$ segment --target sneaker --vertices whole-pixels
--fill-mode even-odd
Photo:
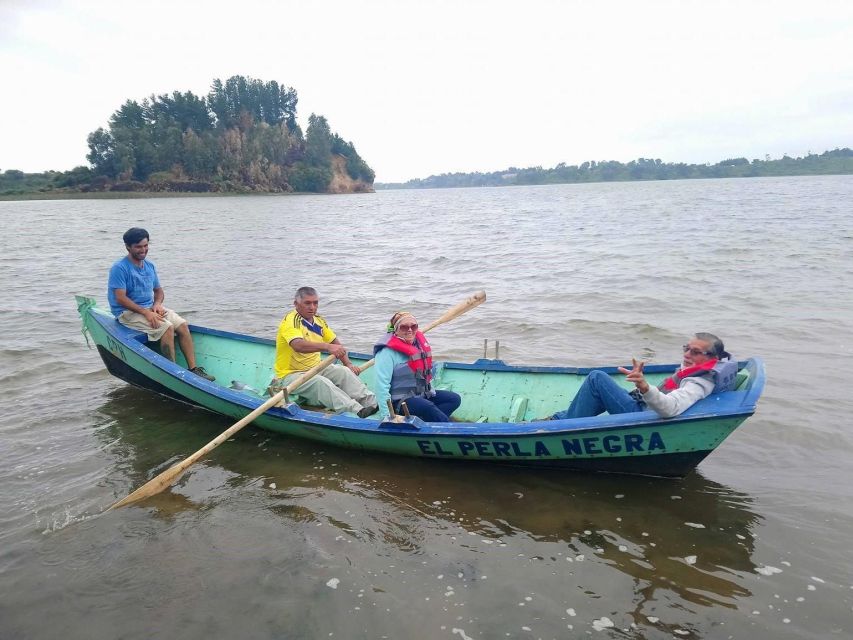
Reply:
[[[197,366],[189,370],[193,373],[209,381],[215,381],[215,377],[207,373],[204,368],[200,366]]]
[[[359,410],[357,414],[359,418],[363,419],[375,414],[379,411],[378,405],[373,405],[375,406],[365,407]]]

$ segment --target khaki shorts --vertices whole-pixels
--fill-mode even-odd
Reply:
[[[156,328],[152,328],[145,316],[141,314],[128,310],[125,311],[117,318],[120,323],[130,328],[146,333],[149,341],[155,341],[160,339],[170,326],[176,329],[181,325],[186,323],[186,320],[170,309],[166,309],[166,313],[165,317],[160,318],[160,325]]]

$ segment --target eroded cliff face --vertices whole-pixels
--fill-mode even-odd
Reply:
[[[332,160],[332,165],[333,177],[328,188],[328,192],[337,194],[352,193],[374,193],[373,184],[359,180],[355,180],[347,173],[346,166],[346,158],[341,155],[333,155]]]

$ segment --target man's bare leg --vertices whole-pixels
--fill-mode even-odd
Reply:
[[[188,324],[184,323],[177,328],[176,330],[180,347],[187,362],[187,369],[191,370],[196,367],[196,363],[194,351],[194,346],[191,334],[188,328]]]
[[[160,349],[163,356],[174,362],[176,361],[174,339],[174,329],[170,326],[160,338]]]

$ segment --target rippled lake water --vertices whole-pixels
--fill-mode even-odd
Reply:
[[[0,292],[0,382],[0,638],[148,638],[152,637],[341,638],[839,638],[853,635],[852,395],[845,371],[853,332],[853,176],[833,176],[392,192],[349,196],[295,196],[0,202]],[[72,295],[87,292],[105,304],[106,271],[124,251],[120,235],[130,226],[146,226],[169,304],[198,324],[271,338],[298,285],[319,289],[322,311],[350,349],[367,352],[392,311],[406,307],[427,321],[480,288],[489,294],[486,304],[431,334],[437,357],[470,361],[482,355],[484,340],[500,340],[501,358],[512,364],[615,364],[638,354],[659,362],[676,362],[686,335],[698,330],[717,332],[736,356],[763,356],[769,380],[757,412],[691,475],[682,481],[476,467],[353,453],[247,429],[194,467],[174,489],[137,507],[101,514],[105,507],[224,430],[231,422],[111,379],[81,333]]]

